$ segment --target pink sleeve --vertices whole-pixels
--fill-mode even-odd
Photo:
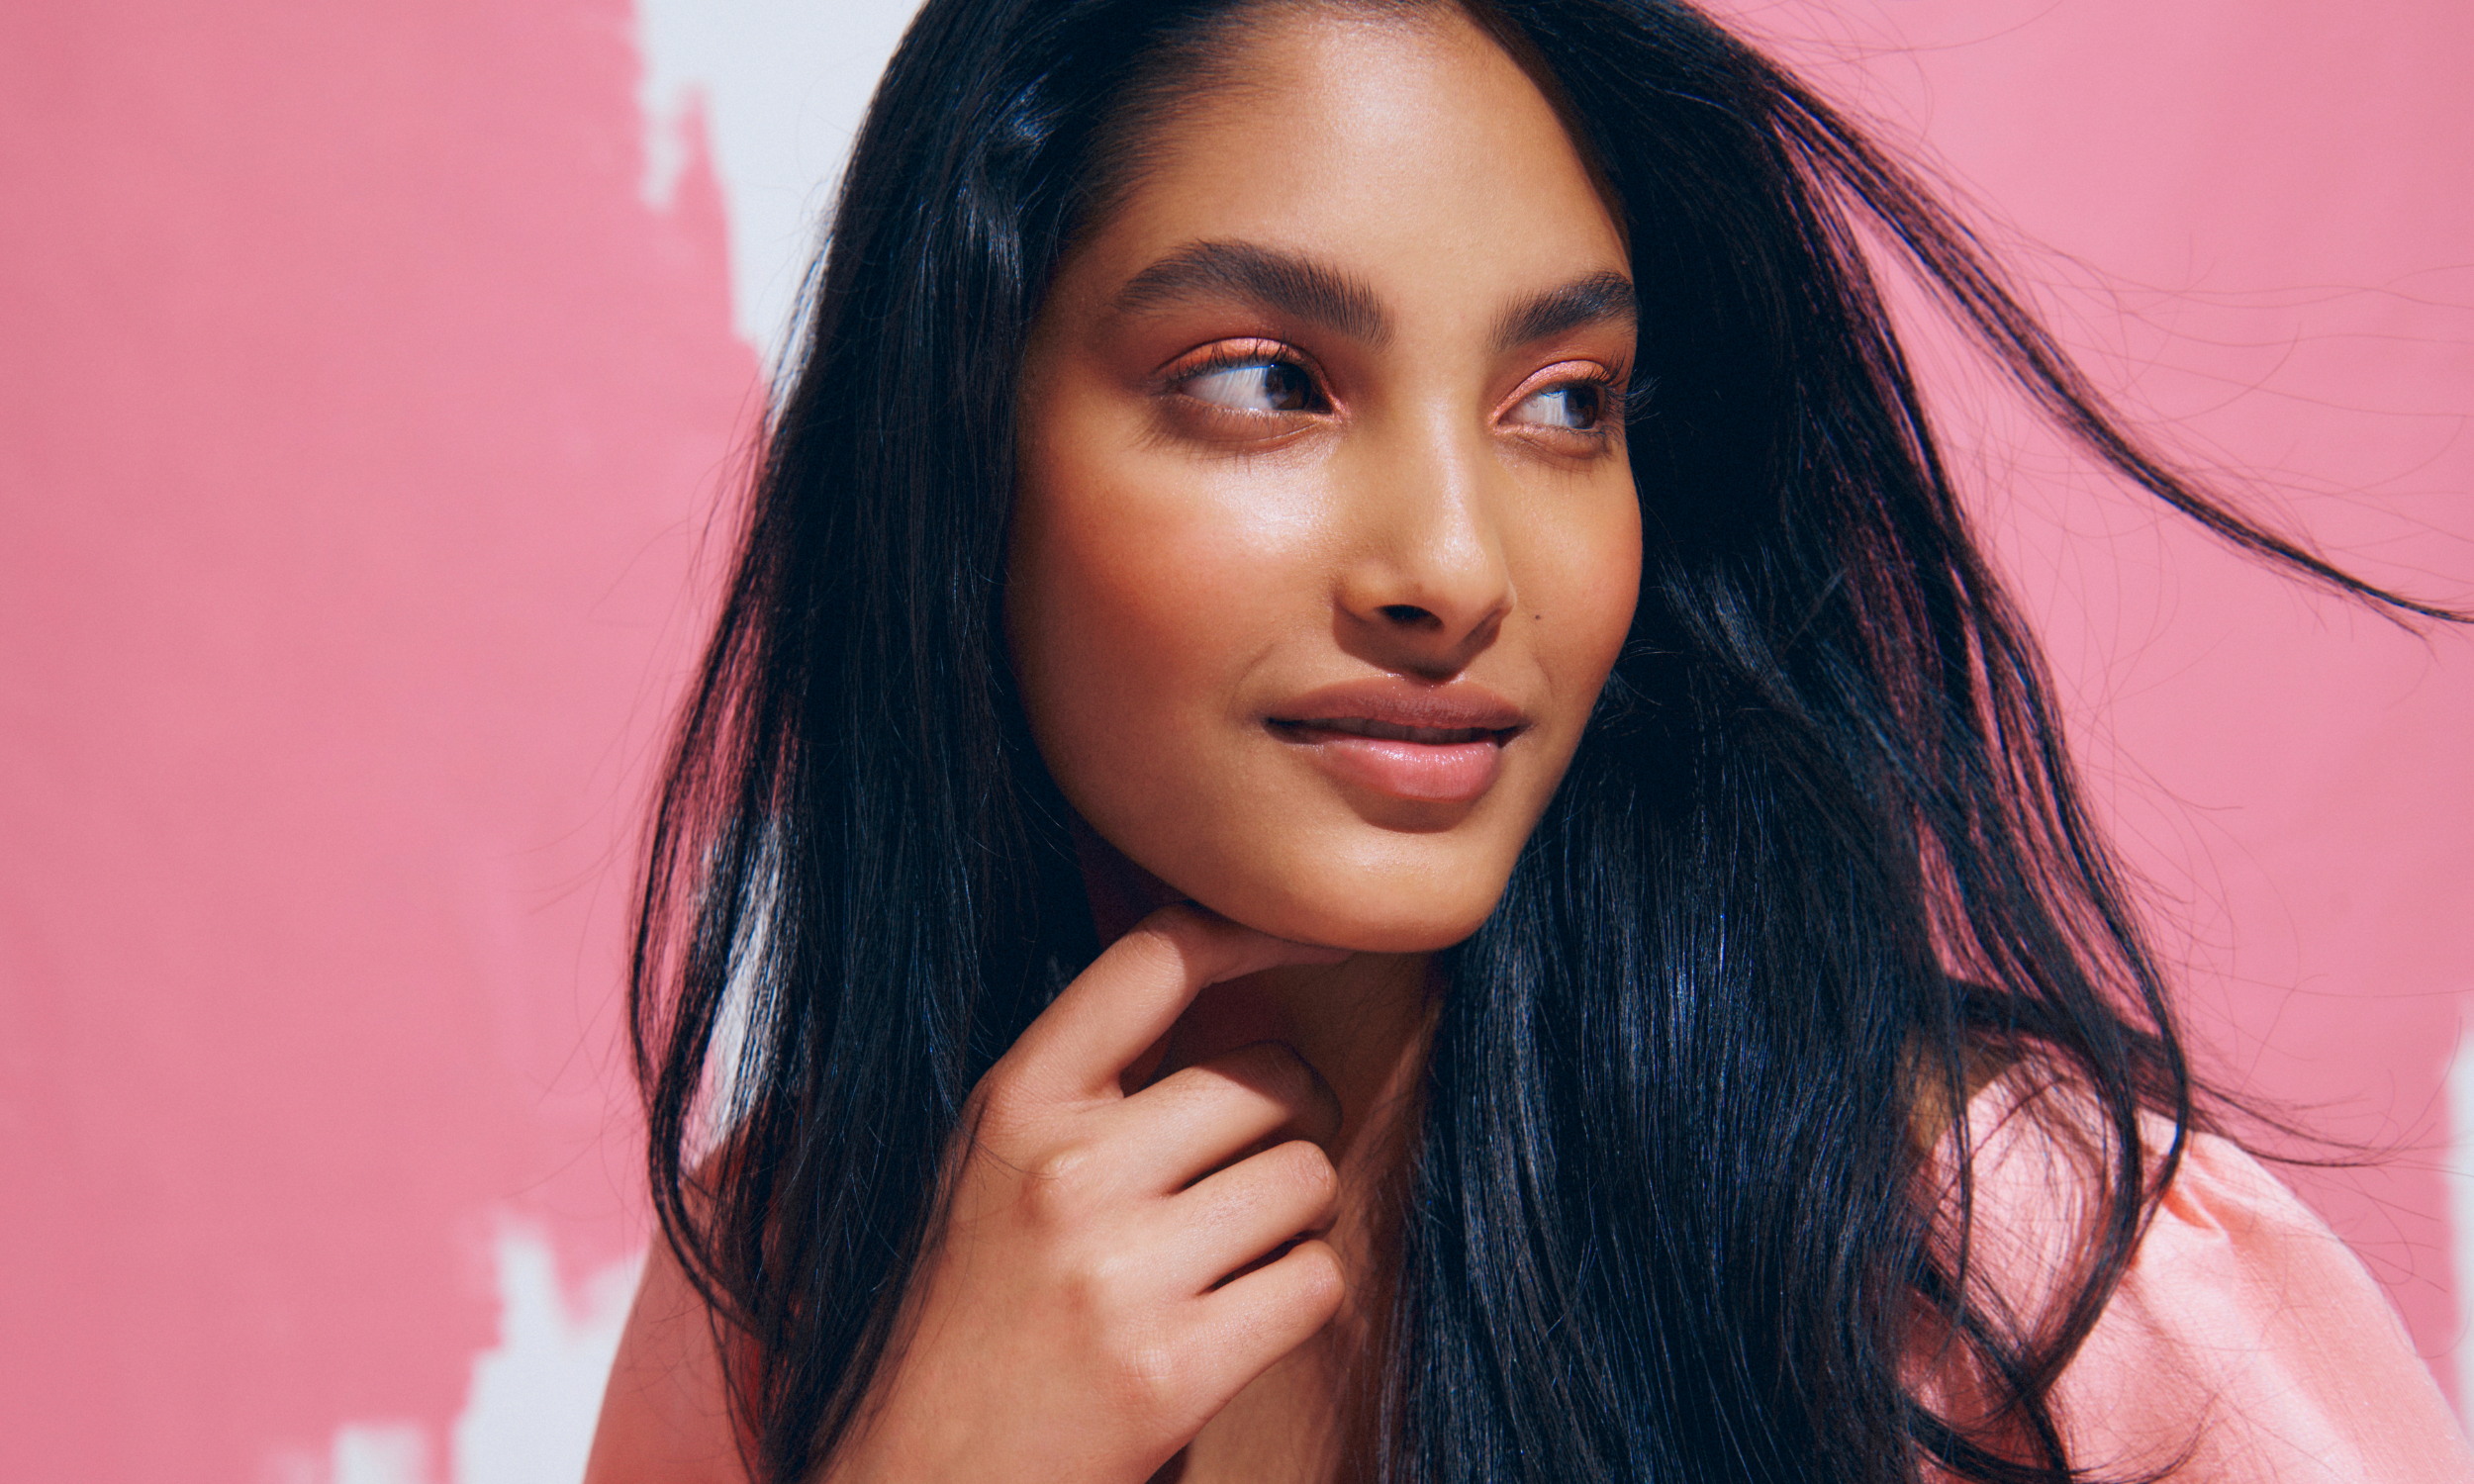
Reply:
[[[2119,1289],[2057,1387],[2055,1411],[2077,1468],[2114,1479],[2153,1472],[2185,1457],[2174,1479],[2209,1484],[2325,1481],[2347,1484],[2463,1484],[2474,1479],[2474,1454],[2383,1294],[2345,1244],[2252,1158],[2223,1138],[2197,1135]],[[2016,1075],[1996,1081],[1968,1110],[1977,1145],[1977,1260],[1984,1286],[2028,1310],[2041,1306],[2086,1229],[2077,1202],[2092,1142],[2083,1104],[2049,1089],[2022,1089]],[[2161,1150],[2171,1127],[2151,1117],[2144,1133]]]

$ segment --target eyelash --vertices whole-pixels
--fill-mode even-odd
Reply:
[[[1328,412],[1331,398],[1322,389],[1323,379],[1310,363],[1290,349],[1272,341],[1239,342],[1213,346],[1197,359],[1177,364],[1163,377],[1164,388],[1218,415],[1237,417],[1285,417],[1289,414],[1252,412],[1213,403],[1182,390],[1189,385],[1214,373],[1254,368],[1287,368],[1304,376],[1319,407],[1303,411]]]
[[[1587,428],[1557,428],[1551,430],[1557,436],[1575,436],[1605,442],[1629,420],[1630,401],[1619,377],[1607,368],[1593,366],[1531,386],[1509,405],[1515,409],[1534,398],[1554,392],[1583,389],[1595,392],[1599,400],[1595,424]]]
[[[1318,406],[1296,412],[1317,413],[1330,411],[1331,399],[1323,389],[1323,379],[1306,359],[1279,342],[1261,341],[1217,345],[1193,360],[1175,364],[1162,377],[1162,388],[1215,417],[1254,419],[1296,416],[1294,412],[1246,410],[1215,403],[1184,391],[1185,386],[1216,373],[1253,368],[1287,368],[1304,377]],[[1584,438],[1604,444],[1628,419],[1639,393],[1624,386],[1624,378],[1602,367],[1593,366],[1527,389],[1508,406],[1515,409],[1529,400],[1553,392],[1584,388],[1597,392],[1601,399],[1596,425],[1586,428],[1537,428],[1546,436]]]

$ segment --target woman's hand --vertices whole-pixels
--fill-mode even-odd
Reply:
[[[1178,1071],[1136,1092],[1137,1072],[1201,987],[1284,964],[1333,961],[1341,955],[1278,940],[1178,906],[1153,914],[1105,952],[1031,1025],[974,1091],[945,1228],[922,1258],[894,1352],[826,1477],[834,1484],[1047,1480],[1141,1484],[1251,1380],[1330,1321],[1343,1297],[1335,1253],[1315,1236],[1333,1219],[1338,1175],[1321,1145],[1338,1131],[1339,1105],[1322,1079],[1287,1047],[1265,1042]]]

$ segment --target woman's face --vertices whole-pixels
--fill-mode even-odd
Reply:
[[[1037,745],[1068,799],[1099,836],[1175,890],[1240,922],[1297,941],[1387,953],[1433,950],[1468,936],[1491,909],[1568,761],[1626,633],[1637,593],[1641,534],[1619,414],[1636,338],[1627,258],[1619,232],[1550,106],[1519,67],[1455,10],[1404,23],[1306,10],[1277,12],[1242,44],[1235,81],[1170,123],[1132,195],[1063,264],[1034,332],[1020,388],[1021,452],[1007,593],[1008,641]]]

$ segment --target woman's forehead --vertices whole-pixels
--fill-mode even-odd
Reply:
[[[1593,273],[1623,275],[1627,266],[1621,232],[1556,111],[1523,69],[1456,8],[1380,19],[1321,8],[1283,8],[1239,33],[1218,73],[1228,79],[1159,120],[1142,152],[1146,164],[1100,230],[1085,241],[1096,280],[1121,286],[1198,242],[1244,243],[1319,263],[1377,290],[1466,293],[1476,281],[1534,294]]]

